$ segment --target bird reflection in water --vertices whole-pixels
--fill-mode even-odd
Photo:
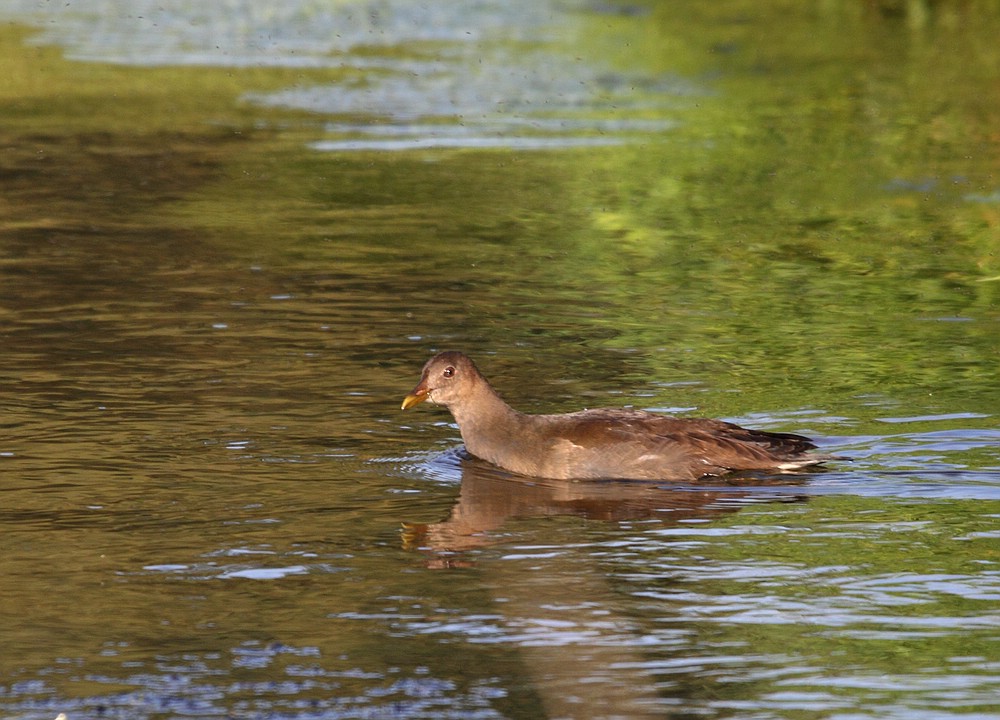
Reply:
[[[561,480],[530,478],[511,474],[466,454],[461,460],[461,484],[458,498],[447,519],[433,523],[404,523],[403,544],[406,549],[452,554],[502,543],[506,538],[497,532],[508,520],[545,517],[570,516],[606,522],[654,521],[670,526],[692,521],[703,521],[734,513],[751,504],[804,501],[807,497],[799,488],[809,474],[738,474],[681,485],[659,481],[585,480]],[[467,557],[437,557],[441,565],[450,567],[469,565]]]

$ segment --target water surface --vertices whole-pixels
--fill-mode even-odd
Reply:
[[[9,2],[0,47],[12,78],[0,95],[0,320],[2,324],[0,474],[1,710],[10,718],[488,718],[982,718],[1000,714],[1000,480],[997,153],[997,14],[946,3],[900,15],[892,6],[596,3],[470,3],[462,13],[410,3],[200,4],[181,2],[43,6]],[[432,407],[397,410],[433,350],[467,350],[515,407],[540,413],[607,404],[713,417],[814,436],[825,449],[853,458],[804,475],[673,483],[563,483],[512,477],[465,455],[449,415]]]

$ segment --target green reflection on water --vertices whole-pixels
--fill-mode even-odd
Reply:
[[[592,522],[519,520],[516,541],[580,547],[572,561],[505,563],[502,550],[476,558],[480,567],[443,579],[399,547],[398,521],[443,516],[455,492],[373,470],[364,460],[450,444],[455,432],[432,425],[442,414],[399,420],[393,413],[429,348],[455,345],[476,353],[509,399],[527,410],[552,410],[607,403],[690,407],[712,415],[779,414],[806,408],[844,417],[821,425],[842,434],[887,435],[878,418],[978,412],[963,428],[996,427],[1000,218],[995,196],[997,105],[997,12],[982,4],[943,8],[913,26],[848,3],[659,5],[638,24],[625,13],[580,22],[577,42],[621,66],[690,75],[713,91],[675,108],[672,129],[637,146],[544,153],[473,151],[323,155],[308,150],[322,118],[241,103],[244,94],[344,79],[337,70],[130,68],[62,62],[57,50],[22,46],[23,32],[3,28],[3,168],[10,187],[2,215],[3,297],[11,349],[0,366],[20,395],[6,412],[17,458],[1,458],[22,485],[10,488],[2,576],[14,581],[4,633],[10,667],[26,678],[66,657],[135,688],[144,681],[121,671],[123,658],[161,674],[174,660],[259,678],[229,656],[270,641],[319,651],[324,672],[372,671],[378,679],[339,680],[338,691],[357,697],[396,674],[493,680],[513,697],[488,703],[511,716],[534,716],[551,677],[539,671],[570,655],[472,643],[460,624],[439,635],[417,633],[419,622],[497,615],[499,592],[529,618],[538,598],[561,600],[564,584],[616,619],[627,618],[654,637],[665,610],[609,594],[586,542],[631,542],[627,529]],[[991,503],[938,502],[923,510],[844,495],[759,518],[764,527],[800,527],[786,543],[714,542],[703,554],[737,566],[776,561],[808,570],[856,561],[845,584],[900,571],[976,575],[978,563],[993,563]],[[916,655],[930,673],[955,671],[957,655],[988,652],[990,632],[957,628],[937,640],[835,636],[843,666],[896,674]],[[787,625],[748,625],[706,623],[683,651],[714,653],[706,639],[812,661],[826,654],[831,635]],[[741,696],[768,708],[768,699],[695,669],[664,695],[722,717],[712,698]],[[888,617],[975,615],[982,601],[924,589],[925,601]],[[836,582],[820,587],[790,571],[770,594],[794,599],[855,598]],[[877,523],[928,522],[929,534],[844,529],[860,513],[875,513]],[[311,572],[267,581],[220,577],[229,571],[304,565]],[[953,465],[997,466],[995,448],[940,450]],[[698,592],[713,598],[746,592],[746,584],[691,575]],[[50,680],[68,695],[102,692],[69,669]],[[907,433],[928,432],[956,422],[907,423]],[[702,556],[679,553],[678,564],[696,569]],[[711,527],[756,522],[747,512]],[[813,531],[835,527],[834,541]]]
[[[459,329],[473,350],[502,330],[508,345],[538,347],[540,338],[617,359],[616,351],[641,351],[634,374],[666,380],[709,376],[752,395],[736,402],[753,406],[837,405],[839,399],[874,390],[939,409],[958,406],[987,412],[997,404],[995,365],[1000,234],[995,203],[977,201],[994,191],[996,106],[984,102],[980,89],[997,51],[967,41],[946,17],[919,32],[837,6],[824,13],[787,7],[774,41],[763,48],[753,36],[771,17],[728,5],[707,19],[698,13],[656,13],[644,32],[668,39],[655,54],[625,53],[618,63],[690,67],[693,46],[705,77],[720,70],[715,93],[680,111],[681,126],[642,146],[561,153],[472,152],[318,157],[297,149],[310,135],[309,127],[284,134],[265,181],[251,180],[262,164],[255,156],[235,166],[224,197],[213,195],[180,210],[189,223],[241,229],[239,242],[268,262],[324,265],[348,273],[388,275],[390,290],[412,304],[414,332],[437,344]],[[737,406],[718,406],[712,412],[737,413]]]

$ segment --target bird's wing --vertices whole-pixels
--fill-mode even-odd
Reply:
[[[735,469],[765,469],[777,467],[780,463],[814,447],[808,439],[795,435],[752,430],[718,420],[679,418],[632,410],[598,409],[561,416],[548,416],[547,429],[554,442],[554,456],[568,467],[563,471],[572,476],[580,476],[583,468],[592,477],[621,477],[622,467],[633,477],[662,478],[666,467],[679,479],[693,479],[710,474],[720,474]]]

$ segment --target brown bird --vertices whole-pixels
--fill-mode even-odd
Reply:
[[[817,447],[809,438],[793,434],[753,430],[715,419],[680,418],[631,409],[601,408],[563,414],[534,415],[521,413],[510,407],[496,392],[467,355],[453,350],[436,355],[424,365],[419,383],[402,402],[403,411],[425,400],[447,407],[457,423],[468,452],[513,473],[534,477],[558,479],[645,479],[687,481],[706,476],[741,471],[793,471],[824,462],[833,456],[808,453]]]

